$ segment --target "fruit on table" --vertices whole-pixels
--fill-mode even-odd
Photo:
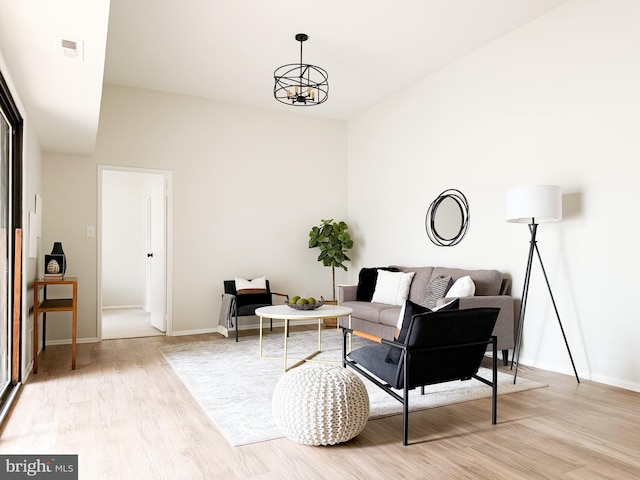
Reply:
[[[314,306],[318,304],[318,302],[314,297],[304,298],[297,295],[289,298],[288,303],[288,304],[293,305],[310,305]]]

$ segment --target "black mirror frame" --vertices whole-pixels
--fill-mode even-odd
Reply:
[[[443,192],[432,202],[427,211],[425,219],[425,229],[430,240],[435,244],[443,247],[456,245],[464,238],[468,230],[470,215],[468,202],[463,193],[455,189],[448,189]],[[435,219],[438,207],[445,199],[451,199],[455,201],[460,210],[461,218],[461,223],[460,228],[457,234],[451,238],[444,238],[438,233],[435,227]]]

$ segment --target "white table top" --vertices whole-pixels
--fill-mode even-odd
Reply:
[[[255,312],[257,316],[275,319],[287,319],[291,320],[314,319],[330,318],[351,315],[352,309],[348,307],[328,305],[326,304],[314,310],[297,310],[285,305],[277,305],[257,308]]]

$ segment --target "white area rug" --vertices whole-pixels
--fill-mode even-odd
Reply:
[[[259,359],[259,336],[241,337],[237,344],[233,338],[162,346],[157,347],[197,401],[233,447],[283,437],[273,420],[271,400],[274,389],[280,377],[284,374],[282,361]],[[491,396],[491,388],[475,379],[463,382],[457,381],[427,387],[425,396],[419,395],[419,388],[411,392],[409,406],[412,411],[467,401]],[[402,407],[398,401],[365,379],[370,401],[370,419],[400,414]],[[303,357],[317,349],[317,331],[292,332],[288,342],[288,356],[292,358],[297,356]],[[315,359],[341,360],[342,331],[323,330],[323,352]],[[499,373],[499,395],[546,386],[519,377],[515,386],[511,375]],[[265,334],[263,344],[263,356],[282,356],[283,334]],[[481,369],[481,375],[490,378],[490,369]],[[498,421],[500,408],[498,400]]]

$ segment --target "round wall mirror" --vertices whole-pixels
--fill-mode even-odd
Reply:
[[[425,226],[428,237],[435,244],[439,246],[452,246],[458,244],[465,236],[468,228],[469,220],[469,209],[467,199],[459,190],[450,189],[441,193],[431,204],[428,209],[425,221]]]

